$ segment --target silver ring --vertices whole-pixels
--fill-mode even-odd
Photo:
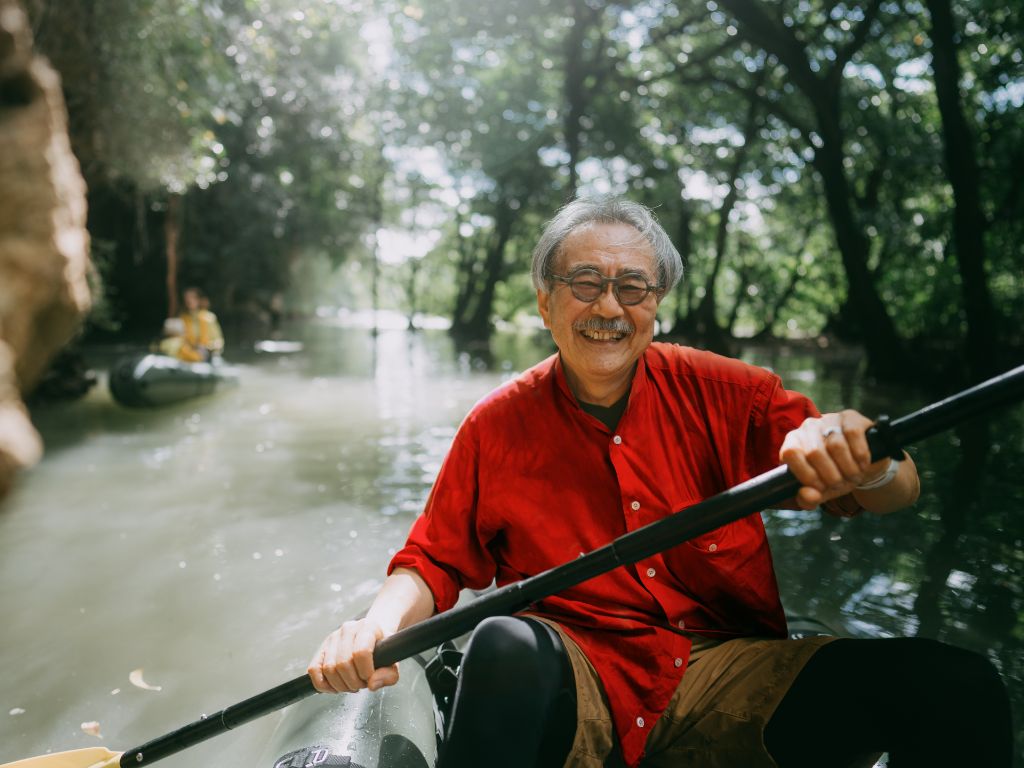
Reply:
[[[823,440],[827,440],[832,434],[840,433],[842,431],[840,427],[832,426],[827,428],[822,431],[822,436]]]

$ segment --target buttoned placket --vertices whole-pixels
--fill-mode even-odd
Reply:
[[[636,513],[640,511],[642,504],[639,499],[631,499],[628,504],[625,515],[626,521],[626,528],[631,531],[641,527],[641,523]],[[621,434],[616,433],[612,436],[609,456],[619,475],[619,467],[616,461],[617,456],[622,455],[613,448],[621,448],[624,444],[624,440]],[[637,563],[638,574],[645,574],[647,579],[654,580],[658,574],[658,569],[653,565],[645,566],[641,563]],[[680,657],[672,657],[671,662],[676,669],[684,665],[684,659]],[[681,629],[685,629],[686,625],[684,620],[678,619],[677,626]],[[643,717],[637,717],[637,725],[642,728]],[[713,544],[708,548],[712,553],[716,550],[717,546]],[[652,591],[652,595],[657,602],[658,596]],[[651,590],[655,588],[653,584],[647,589]]]

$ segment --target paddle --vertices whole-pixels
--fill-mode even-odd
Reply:
[[[373,653],[376,667],[386,666],[432,648],[469,631],[485,618],[514,613],[547,596],[624,565],[631,564],[794,496],[800,484],[785,466],[780,466],[664,519],[624,535],[609,544],[568,563],[488,593],[469,604],[445,612],[399,632],[380,642]],[[47,755],[6,764],[0,768],[108,768],[147,765],[315,693],[309,676],[303,675],[119,755],[97,748]],[[967,418],[1024,397],[1024,365],[892,422],[882,416],[868,434],[873,460],[899,455],[903,446],[942,431]]]

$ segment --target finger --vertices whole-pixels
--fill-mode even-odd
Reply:
[[[866,435],[868,429],[873,423],[861,414],[855,411],[844,411],[841,415],[845,427],[844,432],[851,454],[863,473],[871,463],[870,449]]]
[[[836,486],[843,482],[844,477],[832,456],[824,438],[820,434],[816,436],[809,436],[807,440],[810,446],[806,453],[806,461],[818,476],[819,482],[812,486],[818,489],[824,491]],[[835,433],[827,438],[828,442],[842,441],[842,437]]]
[[[327,637],[325,656],[323,664],[323,672],[325,680],[335,692],[340,693],[348,692],[352,690],[345,681],[339,668],[340,654],[339,646],[340,638],[340,630],[337,630]]]
[[[805,442],[802,438],[802,433],[790,433],[785,439],[780,454],[780,458],[786,465],[802,486],[815,489],[821,492],[825,491],[825,486],[815,467],[811,464]]]
[[[848,437],[844,428],[840,426],[839,430],[823,436],[823,444],[828,452],[830,458],[840,474],[840,479],[852,482],[859,482],[863,469],[859,462],[855,459],[848,441]]]
[[[351,636],[343,627],[335,632],[332,636],[325,662],[325,677],[338,692],[353,692],[359,690],[360,686],[358,678],[352,669],[351,664],[350,642]],[[346,643],[346,634],[349,639]]]
[[[338,658],[337,671],[349,691],[357,691],[366,686],[365,680],[359,676],[352,659],[355,630],[351,625],[345,625],[340,633],[338,645]]]
[[[364,624],[353,638],[353,661],[356,672],[361,679],[368,682],[374,671],[373,650],[377,641],[382,634],[377,626]]]
[[[823,502],[824,496],[820,491],[808,486],[804,486],[796,493],[796,500],[799,507],[805,510],[810,510],[819,506]]]
[[[399,675],[398,664],[380,668],[374,671],[368,680],[368,688],[373,691],[377,690],[383,687],[393,685],[397,683],[399,679]]]
[[[323,666],[324,658],[326,651],[325,645],[327,641],[326,638],[311,660],[307,668],[307,672],[316,690],[322,693],[335,693],[337,692],[324,677]]]

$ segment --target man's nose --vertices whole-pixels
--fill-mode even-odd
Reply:
[[[594,312],[602,317],[613,317],[622,316],[624,312],[623,308],[614,294],[614,285],[607,282],[601,294],[593,303]]]

